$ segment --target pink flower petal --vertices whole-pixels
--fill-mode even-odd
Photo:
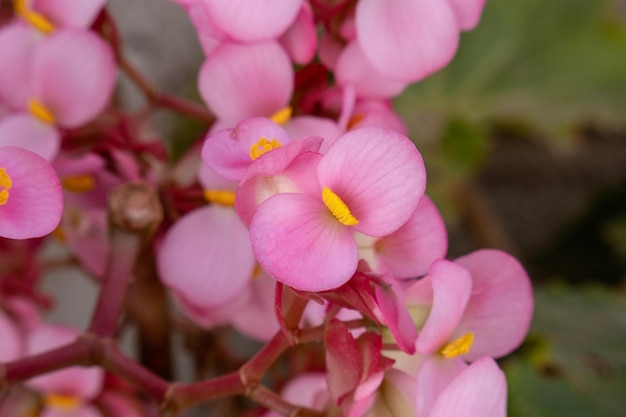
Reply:
[[[354,107],[352,119],[349,125],[349,129],[371,126],[384,128],[394,130],[404,135],[408,135],[408,129],[403,120],[394,110],[389,100],[367,99],[369,100],[359,100]]]
[[[478,23],[486,0],[448,0],[452,7],[456,16],[457,22],[461,30],[467,31],[473,29]]]
[[[458,29],[455,15],[448,1],[416,0],[360,0],[356,9],[356,21],[358,40],[363,51],[372,66],[382,73],[407,82],[412,82],[420,80],[448,64],[456,51],[459,39]]]
[[[377,303],[384,317],[386,324],[393,335],[399,347],[404,351],[410,354],[415,353],[415,342],[417,338],[417,330],[404,303],[404,299],[400,284],[392,277],[388,276],[382,285],[376,286],[375,291]]]
[[[293,92],[294,80],[293,68],[285,51],[275,42],[264,42],[262,43],[241,45],[241,44],[226,43],[219,46],[207,59],[200,70],[198,83],[200,93],[204,101],[218,118],[236,122],[249,117],[262,116],[270,116],[287,105]]]
[[[326,358],[328,390],[334,403],[339,404],[350,392],[356,388],[361,380],[363,369],[363,361],[357,344],[346,325],[334,318],[327,326],[324,338],[324,345],[326,348]]]
[[[245,289],[248,293],[245,305],[232,315],[231,322],[234,328],[245,336],[261,341],[268,341],[280,328],[276,315],[275,308],[275,291],[276,281],[263,271],[258,276],[254,276]]]
[[[13,110],[26,110],[29,97],[33,95],[31,72],[33,57],[38,46],[44,38],[39,32],[28,25],[19,22],[15,22],[3,27],[0,31],[0,52],[3,62],[12,64],[0,65],[0,100]]]
[[[417,207],[425,189],[426,175],[421,156],[411,141],[397,132],[378,128],[370,127],[351,131],[340,137],[324,156],[320,162],[317,172],[321,185],[329,188],[342,199],[359,222],[353,228],[369,236],[382,236],[393,232],[406,222]]]
[[[37,99],[53,113],[57,123],[65,127],[77,127],[89,121],[102,111],[111,98],[116,79],[116,66],[113,53],[109,45],[94,33],[86,30],[74,29],[57,30],[38,48],[33,63],[33,71],[34,93]]]
[[[470,272],[473,284],[472,295],[456,333],[461,335],[471,331],[475,336],[472,348],[463,358],[470,361],[484,355],[498,358],[511,352],[521,344],[529,329],[533,310],[533,297],[530,279],[524,269],[515,258],[501,251],[485,249],[477,251],[457,259],[454,262],[461,265]]]
[[[469,366],[444,389],[438,397],[430,413],[430,417],[456,417],[460,416],[475,417],[506,417],[506,405],[507,389],[505,375],[492,358],[485,357],[476,361]]]
[[[302,7],[295,20],[285,33],[280,37],[280,42],[294,62],[301,65],[306,65],[314,58],[317,48],[317,31],[312,10],[308,3],[303,3]]]
[[[306,195],[286,193],[274,195],[259,206],[250,226],[250,236],[254,254],[265,271],[276,279],[298,290],[307,291],[323,291],[336,288],[348,281],[355,271],[358,263],[358,251],[350,230],[335,220],[322,202]]]
[[[226,208],[215,204],[194,210],[177,221],[167,233],[159,250],[158,263],[159,276],[164,284],[197,308],[208,309],[224,304],[238,295],[250,280],[254,266],[254,260],[249,244],[247,229],[241,222],[232,208]]]
[[[338,85],[343,86],[352,86],[355,90],[358,97],[363,98],[374,98],[383,99],[393,97],[398,95],[407,87],[407,82],[394,78],[388,76],[375,69],[373,65],[368,61],[357,42],[355,40],[343,49],[343,50],[337,61],[335,70]]]
[[[431,409],[436,402],[443,390],[469,366],[458,358],[452,360],[437,356],[431,356],[422,363],[417,374],[417,393],[416,397],[417,415],[422,416],[430,416]]]
[[[32,7],[33,10],[43,15],[57,25],[63,26],[87,28],[92,24],[96,17],[103,7],[107,0],[82,0],[78,2],[74,0],[32,0]]]
[[[2,343],[0,343],[0,362],[9,362],[19,357],[22,353],[22,338],[17,328],[11,319],[0,309],[0,335],[2,335]]]
[[[24,149],[12,147],[1,147],[0,152],[0,165],[11,178],[12,184],[6,204],[0,206],[0,236],[15,239],[24,239],[45,236],[54,230],[60,221],[63,208],[63,202],[60,182],[55,172],[46,160],[36,154]]]
[[[439,260],[434,262],[430,269],[429,274],[432,281],[433,293],[432,309],[417,339],[416,346],[417,352],[421,354],[434,354],[449,341],[461,319],[472,290],[472,282],[468,271],[452,262],[444,260]]]
[[[28,113],[17,113],[0,119],[0,146],[13,146],[26,149],[39,155],[48,161],[52,161],[59,152],[61,141],[60,135],[57,129],[53,126],[44,123]]]
[[[443,258],[447,251],[447,234],[443,220],[437,209],[427,196],[423,196],[416,210],[407,223],[395,232],[380,239],[376,242],[375,247],[381,263],[397,278],[405,278],[418,277],[427,273],[430,266],[435,260]]]
[[[92,399],[101,391],[103,384],[104,371],[98,367],[86,368],[76,366],[46,374],[29,380],[28,385],[46,394],[60,394],[71,395],[86,400]],[[27,354],[36,354],[62,346],[75,340],[79,335],[78,331],[72,328],[56,325],[45,324],[32,330],[27,338],[26,345]]]
[[[336,140],[343,132],[335,121],[321,117],[304,115],[291,118],[284,126],[284,127],[288,134],[295,140],[311,136],[318,136],[324,139],[319,153],[324,153]]]
[[[214,23],[217,27],[234,39],[243,42],[253,42],[274,39],[286,30],[296,17],[301,7],[302,0],[249,0],[245,2],[237,1],[203,0]]]

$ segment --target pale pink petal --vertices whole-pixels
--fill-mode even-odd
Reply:
[[[394,131],[371,127],[351,131],[340,137],[324,156],[320,162],[317,172],[321,185],[329,188],[343,200],[359,223],[353,227],[360,232],[372,236],[382,236],[393,232],[406,222],[417,207],[425,189],[426,175],[421,156],[411,141],[406,137]]]
[[[416,0],[360,0],[356,9],[356,21],[358,40],[363,51],[372,66],[382,73],[407,82],[417,81],[440,69],[449,63],[457,49],[459,34],[455,15],[448,1]]]
[[[48,161],[52,161],[59,152],[61,141],[60,134],[56,128],[41,121],[28,113],[16,113],[0,119],[0,146],[12,146],[26,149],[39,155]]]
[[[101,391],[103,384],[104,371],[99,368],[88,368],[76,366],[57,371],[30,379],[26,384],[44,393],[49,394],[61,394],[75,396],[85,400],[93,399]],[[27,354],[41,353],[67,344],[77,339],[79,335],[78,330],[58,325],[45,324],[33,330],[27,337],[26,346]]]
[[[254,266],[254,260],[250,247],[247,229],[241,222],[232,208],[228,208],[217,205],[211,205],[194,210],[178,220],[167,233],[159,250],[157,262],[160,279],[166,286],[197,308],[208,309],[227,303],[241,292],[250,279]]]
[[[356,270],[358,259],[358,249],[349,229],[335,220],[322,202],[302,194],[277,194],[265,201],[257,210],[250,227],[250,236],[254,253],[261,266],[274,278],[298,290],[307,291],[323,291],[337,288],[349,280]]]
[[[348,125],[350,129],[371,126],[384,128],[394,130],[404,135],[408,135],[408,128],[403,120],[394,110],[389,100],[367,99],[369,100],[358,100],[354,107],[352,118]]]
[[[376,395],[377,397],[368,416],[416,416],[415,399],[416,381],[408,375],[395,369],[391,369],[386,372],[379,390]]]
[[[293,404],[312,408],[321,411],[326,404],[323,397],[328,397],[327,392],[328,390],[327,385],[326,374],[322,373],[309,373],[296,376],[286,384],[281,391],[281,397]]]
[[[22,239],[45,236],[54,230],[60,221],[63,208],[63,202],[60,182],[55,172],[48,162],[38,155],[27,150],[13,147],[1,147],[0,152],[0,165],[11,178],[12,184],[6,204],[0,206],[0,236],[15,239]]]
[[[270,116],[287,105],[293,92],[294,80],[293,68],[287,54],[276,42],[269,41],[261,43],[244,45],[229,43],[222,44],[209,56],[201,68],[198,81],[200,94],[207,105],[218,118],[230,120],[237,122],[248,117],[263,116]]]
[[[431,356],[422,363],[416,375],[417,381],[416,402],[418,416],[430,416],[430,411],[443,390],[469,366],[459,358],[449,359],[438,356]],[[460,415],[465,416],[465,414]]]
[[[275,291],[276,281],[263,271],[259,274],[254,276],[252,280],[248,284],[245,290],[249,293],[245,305],[232,315],[231,322],[234,328],[244,335],[257,340],[264,341],[268,341],[280,328],[275,311]]]
[[[310,136],[318,136],[324,139],[319,153],[325,153],[336,140],[343,132],[337,123],[330,119],[321,117],[306,115],[301,116],[297,116],[289,120],[284,126],[285,129],[290,136],[294,139],[298,139]]]
[[[506,417],[507,389],[505,375],[492,358],[484,357],[474,362],[457,377],[441,392],[432,408],[429,417]]]
[[[405,278],[418,277],[427,273],[430,266],[435,260],[443,258],[447,251],[447,234],[443,220],[437,209],[428,197],[424,196],[420,201],[418,207],[407,223],[393,233],[378,240],[375,246],[381,263],[397,278]]]
[[[22,353],[22,338],[16,326],[6,313],[0,310],[0,334],[2,338],[2,342],[0,344],[0,362],[9,362],[19,357]]]
[[[270,141],[275,140],[282,146],[291,142],[291,138],[281,126],[269,119],[261,117],[254,117],[240,122],[234,129],[226,129],[210,134],[204,142],[201,153],[203,161],[218,174],[233,181],[241,180],[253,160],[250,155],[251,147],[263,138]]]
[[[325,67],[333,71],[344,47],[344,45],[339,41],[324,31],[321,36],[319,43],[319,53],[318,53],[320,60]]]
[[[228,41],[228,36],[215,26],[211,18],[205,5],[202,1],[196,1],[185,6],[191,21],[196,29],[201,46],[206,56],[208,56],[223,42]]]
[[[228,180],[218,174],[213,170],[205,164],[200,164],[197,175],[199,181],[202,186],[205,190],[208,189],[227,190],[236,191],[238,186],[238,182],[236,181]]]
[[[314,58],[317,47],[317,31],[315,25],[313,13],[311,8],[307,3],[303,3],[302,7],[295,20],[285,33],[280,37],[280,42],[294,62],[301,65],[306,65]]]
[[[29,97],[33,95],[31,71],[33,57],[38,46],[43,39],[41,33],[30,26],[18,21],[3,27],[0,31],[0,55],[4,64],[0,66],[0,100],[13,110],[26,110]]]
[[[59,26],[63,26],[87,28],[92,24],[96,17],[103,7],[107,0],[33,0],[32,5],[33,10],[43,15],[54,23]]]
[[[417,352],[421,354],[434,354],[448,342],[453,334],[463,314],[472,290],[472,282],[468,270],[452,262],[444,260],[437,260],[431,267],[429,273],[433,289],[433,302],[431,311],[417,339],[416,346]]]
[[[471,297],[456,333],[461,335],[471,331],[475,335],[472,348],[468,354],[463,356],[466,360],[474,360],[482,355],[486,355],[498,358],[511,352],[521,344],[529,329],[533,310],[533,297],[530,279],[524,269],[515,258],[501,251],[484,249],[454,260],[456,263],[464,267],[470,272],[473,284]]]
[[[37,50],[33,64],[34,96],[52,112],[58,124],[67,127],[77,127],[91,120],[101,112],[110,100],[116,80],[116,65],[112,49],[104,40],[91,31],[76,29],[64,29],[56,32],[47,38]]]
[[[214,23],[219,29],[234,39],[243,42],[253,42],[274,39],[284,32],[295,19],[301,7],[302,0],[250,0],[244,1],[203,0]]]
[[[484,6],[487,0],[448,0],[454,11],[460,29],[465,31],[473,29],[478,23]]]
[[[358,97],[363,98],[374,98],[383,99],[397,96],[402,92],[407,85],[407,82],[385,75],[376,69],[368,60],[363,53],[357,41],[354,41],[345,47],[337,61],[335,71],[338,85],[343,86],[352,86],[355,90]]]

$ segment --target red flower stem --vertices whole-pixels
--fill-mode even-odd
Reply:
[[[282,331],[278,331],[268,343],[254,356],[240,368],[239,375],[242,382],[247,386],[253,386],[259,382],[262,377],[271,366],[289,346],[288,340]]]
[[[198,403],[222,397],[236,395],[245,393],[247,389],[240,377],[238,372],[233,372],[228,374],[197,383],[187,384],[180,384],[176,383],[170,386],[164,401],[160,409],[177,412]]]

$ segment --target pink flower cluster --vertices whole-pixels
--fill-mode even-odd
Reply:
[[[15,0],[13,20],[0,29],[0,55],[12,65],[0,65],[0,237],[25,240],[53,233],[83,269],[106,285],[112,274],[133,263],[136,252],[123,253],[109,231],[107,201],[116,187],[133,180],[157,190],[165,220],[142,235],[142,252],[151,252],[157,275],[187,320],[206,330],[229,324],[248,337],[266,342],[279,333],[296,341],[300,330],[321,329],[326,366],[291,378],[283,388],[283,399],[300,406],[345,416],[500,417],[506,414],[506,381],[495,360],[518,348],[529,328],[534,303],[529,278],[517,259],[499,250],[481,250],[447,261],[448,237],[442,216],[426,194],[426,172],[422,158],[390,101],[411,83],[419,81],[448,64],[458,48],[459,34],[477,25],[485,0],[178,0],[194,25],[206,57],[198,76],[199,94],[216,119],[201,143],[189,150],[175,167],[167,164],[162,145],[144,141],[141,116],[127,114],[109,104],[115,84],[122,53],[103,0]],[[81,338],[78,330],[42,323],[35,305],[45,305],[35,287],[41,272],[34,267],[39,240],[19,246],[2,239],[6,252],[28,254],[30,270],[0,269],[0,361],[6,362],[48,351]],[[145,409],[131,400],[133,392],[100,369],[69,368],[32,379],[26,385],[42,396],[41,416],[135,416]],[[143,81],[136,83],[147,92],[148,112],[167,102],[176,111],[198,115],[195,106],[165,99]],[[283,313],[284,297],[293,297],[302,308]]]

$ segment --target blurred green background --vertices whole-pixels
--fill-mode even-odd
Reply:
[[[528,269],[535,286],[536,310],[529,338],[519,351],[501,361],[509,379],[510,417],[575,416],[613,417],[626,416],[626,1],[620,0],[489,0],[478,28],[463,36],[459,52],[450,67],[409,89],[395,101],[428,165],[430,195],[435,199],[450,227],[450,256],[454,257],[481,247],[496,247],[515,253]]]

